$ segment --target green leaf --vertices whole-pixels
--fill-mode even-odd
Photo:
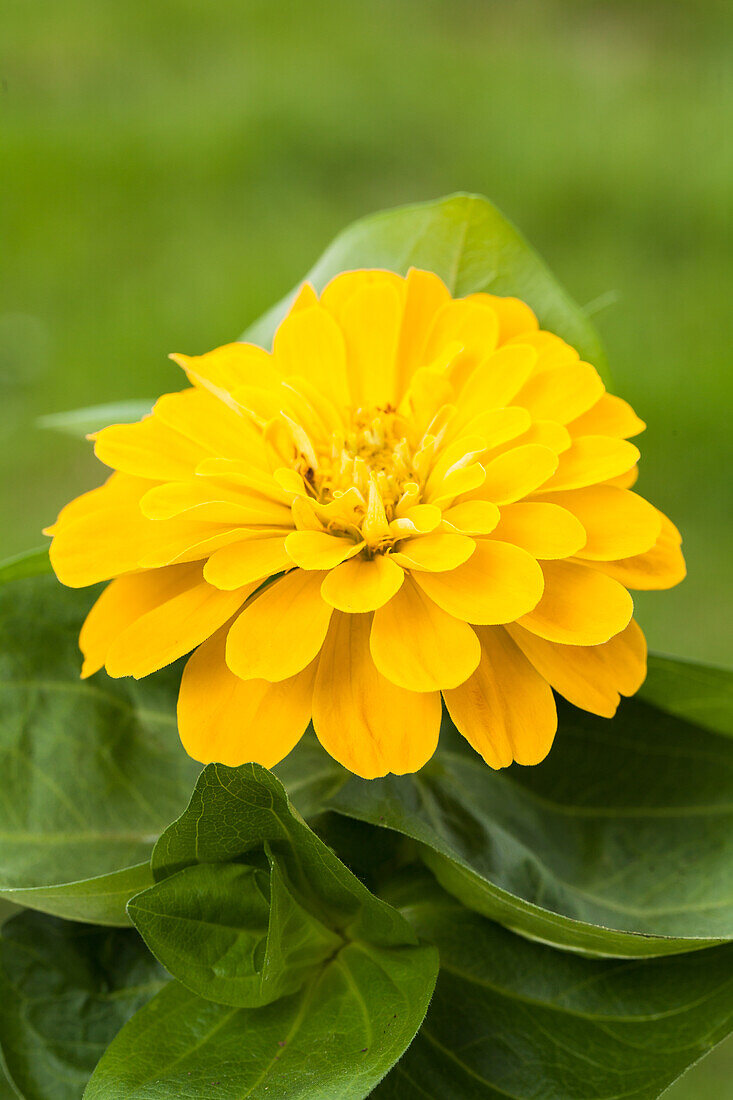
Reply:
[[[516,930],[557,945],[607,955],[641,956],[686,951],[733,938],[733,744],[729,738],[667,713],[639,699],[624,701],[614,721],[598,719],[565,705],[560,708],[560,727],[553,750],[540,766],[492,772],[445,720],[438,753],[418,774],[366,782],[353,778],[332,798],[332,808],[373,824],[392,828],[422,843],[423,857],[443,885],[468,906]]]
[[[210,1000],[242,1007],[264,1004],[300,987],[311,975],[353,942],[378,948],[386,960],[392,950],[404,958],[414,952],[417,965],[423,966],[423,953],[406,921],[391,907],[370,893],[294,810],[280,781],[260,765],[249,764],[236,768],[210,764],[203,770],[187,810],[159,839],[151,861],[157,884],[129,902],[128,912],[150,948],[172,974],[192,991]]]
[[[78,1100],[100,1055],[130,1016],[165,985],[165,974],[134,931],[108,930],[63,921],[27,911],[4,924],[0,938],[0,1044],[8,1074],[25,1100]]]
[[[191,990],[175,981],[128,1023],[102,1059],[85,1094],[86,1100],[163,1100],[178,1095],[197,1100],[241,1098],[297,1097],[301,1100],[359,1100],[366,1097],[408,1046],[425,1015],[437,974],[437,952],[419,944],[410,924],[390,905],[371,894],[293,809],[279,780],[261,766],[250,764],[235,769],[211,764],[201,774],[188,809],[160,838],[151,860],[157,883],[131,902],[128,910],[153,951]],[[207,998],[243,1003],[274,981],[284,993],[296,980],[300,988],[258,1007],[230,1007]]]
[[[52,573],[47,546],[26,551],[7,559],[0,563],[0,584],[28,577]]]
[[[300,991],[262,1008],[229,1008],[202,999],[173,982],[129,1021],[101,1059],[84,1094],[84,1100],[168,1100],[175,1096],[193,1100],[330,1100],[361,1100],[369,1094],[411,1041],[424,1016],[433,984],[434,964],[432,948],[413,948],[403,952],[350,943]]]
[[[82,439],[88,435],[96,432],[109,425],[123,423],[135,422],[150,414],[154,401],[130,400],[84,408],[41,416],[37,420],[38,427],[53,430]]]
[[[119,926],[130,923],[125,914],[128,900],[152,884],[153,879],[149,861],[104,875],[54,886],[2,890],[2,897],[17,905],[58,916],[70,920],[83,920],[99,925]]]
[[[294,800],[301,815],[307,820],[322,813],[330,798],[349,778],[350,774],[325,752],[311,728],[282,762],[272,770],[285,786],[290,798]]]
[[[22,894],[23,904],[83,920],[126,923],[125,900],[142,886],[139,869],[111,880],[102,878],[148,860],[159,833],[184,807],[199,769],[181,749],[175,722],[176,668],[141,681],[114,681],[101,672],[85,682],[79,679],[78,631],[94,595],[62,588],[52,577],[35,577],[0,586],[0,772],[4,789],[0,805],[0,890],[20,901],[20,891],[43,886],[40,892]],[[46,889],[69,883],[60,892]]]
[[[456,900],[420,882],[399,888],[405,913],[420,934],[438,944],[442,964],[434,998],[424,1024],[410,1049],[373,1095],[375,1100],[531,1100],[651,1100],[733,1029],[733,945],[659,959],[613,960],[590,959],[526,940],[462,907]]]
[[[328,281],[341,271],[369,267],[386,268],[404,276],[412,266],[437,272],[455,297],[480,292],[519,297],[532,307],[544,327],[563,337],[601,371],[605,372],[605,359],[596,330],[582,309],[576,305],[514,226],[486,199],[477,195],[457,194],[438,200],[386,211],[357,221],[340,234],[304,278],[320,292]],[[296,294],[295,290],[248,329],[242,339],[270,347],[275,330]]]
[[[128,912],[153,952],[187,987],[220,1004],[248,1007],[267,1004],[297,990],[312,973],[342,946],[342,940],[299,904],[288,887],[277,864],[273,861],[270,871],[236,863],[194,865],[176,873],[131,901]]]
[[[649,659],[647,679],[640,692],[641,696],[662,710],[716,732],[733,735],[733,674],[728,670],[684,660],[657,657],[652,655]]]

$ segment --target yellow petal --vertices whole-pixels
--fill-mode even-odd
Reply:
[[[607,479],[604,483],[617,488],[626,489],[632,488],[637,482],[639,474],[638,466],[634,466],[625,473],[611,479]]]
[[[390,773],[403,774],[419,770],[433,754],[437,745],[441,716],[440,696],[437,692],[413,693],[395,685],[378,671],[371,656],[369,646],[371,615],[347,615],[335,612],[319,660],[313,703],[313,724],[321,744],[332,757],[356,775],[370,779]]]
[[[392,272],[381,269],[361,269],[343,272],[333,278],[325,287],[320,297],[320,304],[328,309],[340,325],[345,307],[354,294],[365,287],[389,287],[396,292],[400,301],[404,301],[406,293],[406,279]]]
[[[140,617],[117,637],[110,646],[106,659],[106,669],[111,677],[131,676],[141,678],[171,663],[192,650],[218,630],[239,608],[254,589],[254,584],[231,592],[220,591],[202,580]]]
[[[646,677],[646,643],[642,632],[633,618],[626,628],[607,642],[592,646],[563,645],[547,641],[518,626],[508,626],[509,633],[536,669],[551,685],[555,690],[575,706],[603,717],[614,717],[621,695],[633,695],[638,689]]]
[[[559,455],[570,447],[572,439],[566,427],[553,421],[537,420],[524,433],[507,446],[503,446],[501,450],[508,450],[512,446],[535,444],[547,447]]]
[[[525,658],[503,628],[482,627],[478,629],[482,652],[479,667],[467,681],[456,689],[444,692],[445,702],[454,724],[490,767],[497,769],[508,766],[514,761],[524,765],[534,765],[544,759],[552,744],[557,725],[556,709],[550,686]]]
[[[517,620],[519,624],[534,633],[550,641],[573,645],[596,645],[607,641],[627,626],[633,612],[633,600],[623,586],[597,570],[572,562],[543,562],[542,567],[545,579],[545,586],[542,598],[534,609]]]
[[[286,551],[292,561],[302,569],[311,570],[330,570],[359,551],[364,543],[355,543],[353,539],[342,537],[322,531],[310,530],[299,530],[288,535],[285,544]]]
[[[155,403],[152,413],[153,418],[197,444],[203,455],[216,455],[246,463],[248,467],[265,468],[265,453],[259,433],[249,418],[245,417],[240,409],[234,409],[205,390],[193,388],[181,392],[164,395]]]
[[[447,348],[457,345],[462,350],[451,366],[450,375],[458,390],[475,368],[496,349],[498,337],[498,318],[493,308],[485,303],[458,299],[447,302],[436,312],[427,336],[425,351],[426,363],[441,358]]]
[[[550,420],[564,425],[585,412],[600,399],[605,390],[603,382],[595,368],[585,362],[575,362],[550,370],[544,370],[530,378],[516,396],[516,404],[527,408],[535,420]]]
[[[360,556],[344,562],[329,572],[323,581],[321,592],[324,600],[335,609],[350,613],[364,613],[381,607],[393,598],[404,582],[404,571],[387,555],[377,554],[371,558]]]
[[[326,634],[333,609],[321,598],[320,589],[323,573],[294,570],[263,590],[237,617],[227,636],[226,661],[233,673],[242,679],[263,679],[273,682],[286,680],[304,669],[318,654]]]
[[[416,435],[426,431],[433,421],[439,410],[444,406],[449,405],[453,397],[453,389],[443,368],[427,367],[420,367],[412,375],[399,407],[400,412],[411,424]]]
[[[248,538],[216,550],[204,565],[204,577],[209,583],[222,590],[232,590],[255,581],[261,581],[291,567],[292,563],[285,547],[286,536],[281,534],[274,537]]]
[[[641,554],[614,561],[596,563],[598,568],[609,577],[630,588],[638,590],[658,590],[672,588],[686,577],[686,564],[680,547],[678,533],[668,519],[660,513],[662,524],[662,529],[658,539],[651,549]]]
[[[486,451],[486,445],[484,439],[479,436],[465,436],[461,436],[442,450],[439,454],[433,468],[428,477],[425,488],[425,495],[427,499],[439,495],[449,474],[455,471],[467,468]]]
[[[489,500],[498,505],[508,504],[521,499],[545,484],[553,475],[558,466],[558,456],[547,447],[535,443],[518,446],[499,455],[485,466],[485,479],[476,495]]]
[[[448,524],[458,532],[468,535],[486,535],[492,532],[499,521],[500,515],[499,507],[489,501],[469,500],[454,505],[446,510],[442,516],[444,523]]]
[[[110,646],[118,636],[139,618],[200,581],[201,567],[197,564],[170,567],[123,576],[113,581],[106,587],[89,612],[80,632],[79,645],[84,657],[82,678],[90,676],[104,666]]]
[[[575,515],[587,532],[587,542],[577,553],[580,558],[593,560],[610,560],[626,557],[649,550],[655,544],[661,529],[661,519],[657,510],[643,498],[634,493],[606,485],[596,485],[581,489],[550,493],[546,499],[555,502]]]
[[[401,504],[396,509],[397,519],[390,523],[390,532],[406,532],[418,534],[428,534],[437,528],[443,520],[443,514],[440,508],[433,505],[424,504],[416,505],[402,509]]]
[[[196,480],[201,479],[212,486],[222,487],[233,493],[262,497],[289,508],[294,495],[281,486],[276,475],[282,471],[273,472],[253,469],[250,463],[226,458],[213,457],[203,460],[196,468]],[[290,473],[297,478],[297,472],[291,469]]]
[[[466,622],[493,625],[511,621],[535,607],[541,597],[543,588],[543,575],[537,561],[524,550],[511,544],[490,540],[479,540],[473,555],[466,563],[447,573],[414,573],[414,580],[433,601],[451,615]]]
[[[55,526],[53,540],[49,552],[51,564],[59,580],[70,587],[83,587],[136,569],[140,550],[140,541],[149,525],[140,512],[139,497],[151,483],[130,478],[123,481],[109,480],[106,485],[79,498],[63,510]]]
[[[284,377],[302,375],[339,405],[348,405],[350,401],[346,361],[346,345],[340,328],[328,310],[318,304],[289,314],[278,327],[274,338],[273,353],[278,368]]]
[[[174,354],[169,357],[184,369],[192,383],[209,391],[219,398],[226,399],[235,389],[252,384],[260,386],[277,384],[282,380],[275,367],[272,356],[261,348],[248,343],[234,342],[215,349],[203,355],[193,356]]]
[[[318,297],[314,289],[310,283],[304,282],[299,289],[293,300],[287,315],[289,316],[301,310],[318,304]]]
[[[50,549],[51,564],[60,580],[71,587],[81,587],[140,569],[152,569],[179,562],[199,560],[220,546],[240,539],[243,533],[236,527],[222,527],[215,524],[177,519],[154,522],[147,521],[140,511],[140,496],[154,483],[115,473],[103,487],[73,501],[62,512],[54,529],[54,539]]]
[[[614,395],[604,393],[593,406],[567,425],[573,436],[594,435],[603,435],[621,438],[629,438],[645,430],[646,426],[626,401]]]
[[[562,339],[554,334],[544,330],[537,330],[513,336],[509,339],[508,344],[520,343],[530,345],[538,351],[538,357],[536,369],[538,372],[557,368],[579,360],[579,353]]]
[[[475,416],[477,410],[487,410],[508,405],[522,389],[536,364],[537,354],[533,348],[522,345],[507,345],[494,352],[474,370],[460,391],[456,400],[458,422],[466,423]],[[517,399],[518,406],[524,404]]]
[[[230,671],[225,660],[227,632],[225,627],[197,649],[187,663],[182,676],[177,709],[179,733],[184,748],[192,758],[204,764],[216,762],[234,767],[252,761],[270,769],[281,761],[299,740],[309,723],[316,666],[315,661],[295,676],[274,684],[264,680],[241,680]]]
[[[283,384],[283,389],[290,393],[293,410],[307,410],[312,422],[322,427],[326,440],[330,442],[330,438],[333,433],[342,433],[344,429],[344,414],[347,410],[337,406],[331,389],[327,387],[325,391],[312,381],[301,376],[291,376]]]
[[[496,314],[499,325],[499,331],[498,344],[502,345],[512,338],[518,338],[525,333],[530,333],[538,329],[538,321],[531,308],[519,299],[512,297],[504,297],[483,293],[468,295],[468,300],[488,304]]]
[[[468,560],[475,550],[476,545],[473,539],[461,534],[446,532],[435,532],[428,535],[410,539],[398,544],[399,549],[392,553],[391,558],[404,568],[425,571],[436,571],[440,572],[454,569]]]
[[[539,502],[520,502],[502,507],[500,521],[491,536],[520,547],[534,557],[541,559],[552,559],[568,557],[579,552],[586,542],[586,532],[581,522],[567,509],[554,504]]]
[[[433,273],[412,268],[408,272],[405,285],[406,293],[397,356],[396,379],[396,397],[400,401],[416,369],[425,364],[424,351],[428,331],[435,315],[442,305],[450,301],[450,293],[440,278]]]
[[[397,391],[396,360],[402,313],[401,301],[397,292],[391,285],[375,284],[361,287],[346,301],[340,315],[340,322],[346,343],[349,386],[354,404],[366,408],[396,403]]]
[[[575,439],[570,448],[561,454],[556,472],[543,487],[544,491],[576,489],[608,480],[624,473],[634,466],[640,456],[638,449],[627,441],[604,436],[583,436]]]
[[[168,482],[150,489],[141,500],[140,505],[143,515],[149,519],[158,521],[180,516],[186,519],[204,519],[210,522],[230,523],[242,526],[255,524],[274,525],[292,527],[291,509],[284,504],[243,488],[239,490],[233,482],[233,488],[227,488],[214,479],[199,477],[194,480]]]
[[[484,466],[477,462],[467,466],[452,469],[440,480],[434,481],[430,491],[426,493],[426,499],[432,504],[442,508],[450,506],[457,497],[465,493],[475,492],[482,488],[485,480]],[[482,490],[480,495],[484,495]]]
[[[144,569],[155,569],[168,565],[200,561],[208,557],[217,549],[251,536],[251,532],[242,528],[173,519],[169,521],[147,522],[136,547],[137,567]],[[263,533],[269,533],[264,528]]]
[[[60,510],[55,524],[45,529],[44,534],[56,534],[61,527],[77,519],[86,518],[97,512],[104,512],[118,505],[123,508],[129,508],[132,503],[137,507],[139,500],[146,491],[154,486],[155,482],[147,479],[141,479],[113,472],[102,485],[73,499]]]
[[[444,612],[417,587],[412,579],[407,578],[399,593],[374,615],[370,644],[372,656],[379,671],[395,684],[412,692],[427,692],[458,686],[476,669],[480,658],[480,646],[474,631],[466,624]]]
[[[113,425],[103,429],[95,436],[95,455],[105,465],[136,477],[158,480],[169,480],[188,477],[192,475],[198,462],[210,453],[192,440],[171,429],[157,417],[151,415],[136,423]]]
[[[308,497],[300,497],[293,500],[291,510],[296,530],[303,531],[313,531],[322,532],[324,528],[323,524],[318,516],[317,511],[318,506],[315,501]]]
[[[503,447],[527,432],[531,426],[531,418],[528,410],[515,406],[486,409],[467,421],[464,427],[460,427],[461,434],[482,436],[487,450]],[[453,438],[462,422],[460,418],[454,417],[449,424],[446,433],[447,440]]]

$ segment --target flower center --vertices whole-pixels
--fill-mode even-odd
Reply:
[[[412,452],[405,433],[406,426],[400,417],[389,408],[372,410],[358,409],[349,430],[342,436],[334,438],[330,449],[318,455],[319,465],[314,474],[313,485],[319,499],[325,502],[353,487],[358,490],[366,502],[369,495],[370,483],[374,480],[388,514],[394,509],[403,494],[405,485],[415,479],[412,463]]]
[[[347,534],[364,541],[371,550],[386,550],[399,536],[399,526],[393,523],[410,507],[420,502],[421,483],[414,466],[415,449],[409,439],[407,422],[390,405],[383,408],[359,409],[355,411],[346,430],[333,435],[328,444],[315,444],[310,458],[300,453],[299,470],[314,501],[320,506],[319,515],[331,531]]]

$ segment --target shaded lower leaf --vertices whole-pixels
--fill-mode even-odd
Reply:
[[[276,865],[267,870],[237,863],[198,864],[181,870],[131,901],[129,912],[148,945],[164,965],[189,988],[221,1004],[237,1006],[260,1006],[296,991],[313,972],[342,946],[342,939],[305,910],[292,895]]]
[[[62,588],[54,578],[39,576],[0,586],[0,772],[3,788],[0,810],[0,890],[54,886],[106,875],[146,861],[161,830],[185,805],[199,769],[182,751],[175,724],[176,669],[167,670],[143,681],[114,681],[102,673],[81,682],[78,631],[94,595]],[[41,907],[90,921],[99,917],[99,899],[92,884],[88,891],[90,909],[84,909],[84,887],[68,887],[63,910],[54,907],[47,896],[25,894],[24,904],[42,901]],[[118,922],[125,922],[123,897],[118,908]],[[76,908],[68,908],[70,897],[76,897]]]
[[[424,1024],[408,1052],[373,1095],[378,1100],[533,1100],[651,1100],[733,1029],[733,944],[669,958],[625,960],[592,960],[529,941],[468,910],[451,897],[421,882],[401,890],[405,912],[419,933],[439,945],[442,966],[434,998]]]
[[[133,930],[113,930],[62,921],[29,911],[13,918],[3,926],[0,941],[0,1045],[9,1076],[26,1100],[78,1100],[100,1056],[125,1022],[166,984],[164,972]]]
[[[698,948],[733,938],[733,743],[730,738],[686,721],[638,699],[625,701],[613,721],[599,719],[564,705],[560,710],[560,727],[554,747],[542,765],[492,772],[445,720],[439,749],[432,761],[417,774],[368,782],[353,778],[331,798],[332,808],[370,823],[391,828],[422,842],[424,857],[443,885],[469,906],[517,930],[565,947],[612,955],[656,955]]]
[[[127,1024],[101,1060],[83,1096],[85,1100],[166,1100],[178,1095],[189,1100],[275,1100],[360,1100],[368,1095],[409,1044],[426,1011],[433,982],[434,956],[431,948],[418,948],[402,952],[351,944],[296,993],[264,1007],[232,1009],[204,1000],[173,982]]]
[[[18,1094],[10,1082],[1,1066],[0,1068],[0,1100],[18,1100]]]
[[[332,795],[350,778],[350,774],[327,753],[318,741],[311,726],[308,731],[295,747],[273,771],[283,784],[303,817],[309,819],[321,813]]]
[[[645,699],[664,711],[716,732],[733,735],[733,676],[729,670],[690,661],[658,657],[652,655],[649,659],[648,675],[640,693]]]
[[[151,863],[157,883],[130,901],[128,912],[150,948],[176,979],[199,995],[213,1001],[244,1007],[262,1005],[299,988],[333,959],[337,961],[345,951],[379,949],[385,961],[394,950],[406,966],[413,953],[417,964],[426,957],[409,924],[389,905],[371,893],[306,823],[292,806],[281,782],[262,766],[249,764],[236,768],[210,764],[202,772],[187,811],[163,833],[155,848]],[[433,952],[433,972],[424,974],[428,987],[434,982],[437,957]]]
[[[351,939],[364,939],[381,946],[395,946],[416,942],[407,924],[393,908],[371,894],[321,839],[312,831],[291,803],[281,782],[265,768],[253,763],[234,768],[212,763],[203,769],[187,809],[159,838],[151,860],[154,876],[159,882],[178,871],[197,864],[243,862],[260,863],[265,844],[274,861],[282,867],[290,885],[300,901],[319,918]]]
[[[126,909],[128,901],[136,894],[151,885],[153,880],[149,861],[127,868],[97,877],[55,886],[26,888],[2,891],[2,897],[16,904],[70,920],[80,920],[100,925],[123,926],[130,924]]]

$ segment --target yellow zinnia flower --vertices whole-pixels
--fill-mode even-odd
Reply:
[[[162,397],[142,422],[107,427],[95,436],[96,455],[115,471],[105,485],[69,503],[52,530],[51,562],[61,582],[76,587],[114,578],[90,611],[80,635],[84,677],[105,666],[110,676],[146,676],[195,649],[183,673],[178,709],[180,735],[187,751],[200,762],[276,764],[292,749],[311,721],[324,748],[344,766],[362,777],[417,771],[435,751],[441,718],[441,694],[456,726],[491,767],[538,763],[550,749],[557,723],[552,688],[583,709],[607,717],[645,678],[646,651],[628,590],[676,585],[685,572],[677,530],[655,507],[631,491],[640,452],[627,439],[645,428],[627,403],[607,393],[597,371],[556,335],[540,330],[533,312],[519,300],[477,293],[455,301],[437,275],[412,269],[406,278],[381,270],[339,274],[319,296],[306,284],[277,330],[272,353],[237,342],[200,356],[174,355],[193,387]]]

